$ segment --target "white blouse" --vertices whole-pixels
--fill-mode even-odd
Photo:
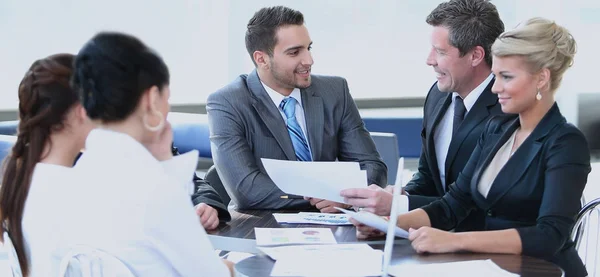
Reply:
[[[478,184],[478,190],[484,198],[486,198],[496,177],[512,155],[511,153],[515,140],[516,134],[517,132],[515,131],[503,146],[499,149],[490,163],[482,175]]]
[[[190,197],[190,182],[197,163],[197,152],[193,151],[176,157],[166,162],[158,162],[144,146],[126,134],[95,128],[86,139],[86,151],[73,169],[41,163],[36,164],[23,217],[23,227],[27,250],[31,265],[31,276],[56,276],[61,257],[71,245],[82,244],[99,249],[120,259],[137,276],[230,276],[229,271],[216,254],[194,211]]]

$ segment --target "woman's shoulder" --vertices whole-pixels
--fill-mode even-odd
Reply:
[[[515,122],[515,120],[518,120],[518,115],[514,114],[499,114],[491,117],[488,122],[486,127],[487,133],[496,133],[504,130]]]
[[[35,165],[31,180],[31,187],[38,185],[40,183],[52,183],[52,187],[58,186],[62,184],[67,185],[71,183],[69,181],[74,179],[75,175],[75,172],[72,167],[68,167],[60,165],[40,162]]]

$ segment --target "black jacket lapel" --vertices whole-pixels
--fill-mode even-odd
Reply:
[[[489,118],[491,108],[496,105],[498,101],[498,97],[491,92],[491,88],[496,80],[492,79],[473,106],[458,129],[456,135],[453,136],[449,147],[447,157],[445,163],[445,168],[446,172],[449,172],[459,150],[466,137],[470,135],[474,128],[484,120]]]
[[[487,204],[491,207],[513,187],[517,184],[519,180],[526,171],[534,158],[536,157],[542,148],[546,136],[558,125],[566,121],[561,115],[556,102],[538,124],[534,130],[519,147],[501,170],[492,185],[486,199]],[[494,147],[487,157],[485,162],[481,168],[487,168],[487,167],[500,147],[509,139],[512,134],[520,125],[517,118],[503,133],[502,138]],[[478,171],[477,182],[473,185],[477,186],[483,170]]]
[[[434,181],[441,180],[439,171],[438,166],[436,153],[435,148],[434,136],[435,130],[438,125],[446,112],[451,102],[452,94],[449,93],[447,96],[439,99],[438,102],[433,111],[433,116],[434,120],[426,126],[427,138],[427,150],[428,155],[429,167],[433,175]],[[436,182],[436,188],[440,196],[446,194],[442,187],[441,182]]]
[[[319,160],[322,147],[323,139],[324,114],[323,109],[323,99],[309,87],[300,91],[302,94],[302,99],[306,123],[306,128],[308,133],[307,136],[311,150],[313,160]]]

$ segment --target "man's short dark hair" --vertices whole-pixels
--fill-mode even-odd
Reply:
[[[462,56],[477,46],[481,46],[485,51],[485,61],[491,67],[492,63],[491,50],[492,45],[500,34],[504,32],[504,25],[494,4],[487,0],[452,0],[440,4],[427,16],[426,21],[429,25],[436,26],[442,26],[449,29],[449,41],[451,45],[457,48]]]
[[[253,17],[249,20],[245,37],[245,42],[247,50],[253,62],[257,65],[253,58],[253,53],[256,51],[261,51],[266,53],[272,57],[274,48],[277,42],[276,33],[279,27],[290,25],[304,25],[303,13],[283,6],[276,6],[263,8],[256,12]]]

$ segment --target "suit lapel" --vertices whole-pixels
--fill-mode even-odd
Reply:
[[[434,136],[434,132],[436,128],[446,112],[451,102],[452,93],[446,96],[439,99],[435,107],[432,115],[434,119],[431,123],[426,126],[427,138],[427,147],[429,156],[427,161],[431,161],[428,167],[431,169],[434,176],[434,180],[440,180],[440,175],[437,162],[437,158],[435,148]],[[441,196],[445,193],[442,187],[441,183],[437,183],[436,188]]]
[[[306,123],[306,128],[308,133],[307,136],[311,150],[313,160],[319,160],[319,156],[321,152],[322,146],[324,116],[323,115],[323,102],[321,97],[309,87],[301,90],[302,97],[302,101]]]
[[[256,70],[255,70],[247,76],[247,85],[254,97],[252,105],[283,151],[288,159],[289,160],[296,160],[295,152],[285,124],[278,109],[274,104],[272,100],[267,93],[261,83]]]
[[[490,204],[489,200],[491,193],[488,192],[487,198],[480,194],[477,188],[483,173],[487,168],[495,156],[497,152],[507,141],[511,136],[514,131],[520,126],[518,117],[508,122],[501,130],[496,133],[486,135],[486,142],[482,151],[486,151],[488,149],[485,145],[487,145],[487,142],[495,142],[491,148],[486,152],[482,152],[482,155],[485,155],[482,163],[477,169],[474,174],[475,178],[474,179],[475,181],[471,183],[471,191],[473,191],[474,198],[481,201],[483,203],[482,207],[486,209],[489,207],[485,206]]]
[[[491,89],[494,83],[494,79],[492,79],[473,106],[458,129],[456,134],[452,137],[445,163],[445,168],[446,172],[449,172],[459,150],[466,137],[472,132],[474,128],[484,120],[488,118],[490,113],[489,109],[498,102],[497,96],[492,93]]]
[[[487,196],[486,203],[491,207],[513,187],[520,182],[518,181],[526,171],[533,160],[541,150],[546,137],[557,125],[565,121],[555,103],[554,105],[539,123],[534,130],[525,141],[521,144],[517,150],[500,171],[494,181]],[[508,139],[519,126],[518,117],[510,126],[507,130],[503,132],[502,138],[494,147],[488,156],[482,168],[486,168],[493,158],[498,150]],[[478,174],[476,185],[478,185],[479,179],[484,170],[482,169]]]

